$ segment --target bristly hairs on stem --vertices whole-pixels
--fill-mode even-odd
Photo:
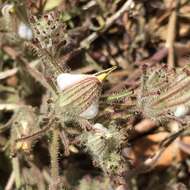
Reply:
[[[50,190],[54,189],[52,190],[58,190],[58,188],[60,185],[59,167],[58,159],[59,149],[59,142],[60,144],[59,139],[60,141],[59,136],[59,129],[56,128],[52,130],[52,138],[50,146],[50,150],[51,164],[51,176],[52,180],[49,188]]]
[[[123,90],[122,90],[118,92],[113,93],[113,94],[108,96],[107,99],[108,102],[120,101],[121,100],[122,101],[124,99],[129,98],[135,93],[131,90],[125,89]]]

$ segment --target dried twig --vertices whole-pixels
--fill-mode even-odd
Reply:
[[[182,129],[177,132],[171,135],[167,138],[163,140],[160,144],[160,149],[155,153],[153,157],[147,159],[136,168],[132,169],[130,172],[126,173],[126,179],[130,179],[135,176],[139,175],[141,173],[145,173],[150,171],[155,168],[156,165],[160,157],[165,150],[170,146],[172,142],[174,142],[177,138],[184,130],[185,129]]]
[[[19,69],[17,67],[12,69],[11,69],[0,73],[0,80],[6,79],[6,78],[16,74],[17,73]],[[32,67],[36,67],[40,62],[40,60],[35,60],[30,63],[28,64]]]
[[[14,111],[23,106],[24,105],[14,104],[10,104],[6,103],[8,104],[4,103],[6,104],[0,104],[0,110]]]
[[[166,47],[168,48],[168,68],[170,68],[170,69],[174,67],[175,63],[175,56],[174,45],[176,37],[176,32],[177,16],[177,9],[175,9],[171,14],[169,21],[168,28],[168,32],[167,36],[168,35],[166,43]],[[179,4],[179,0],[177,0],[176,4],[178,5]]]
[[[133,8],[134,7],[134,3],[133,0],[129,0],[124,3],[124,4],[116,13],[106,20],[104,28],[100,31],[98,32],[94,32],[91,34],[81,42],[81,47],[87,49],[89,48],[92,42],[96,40],[99,36],[100,35],[106,31],[113,23],[127,11]]]

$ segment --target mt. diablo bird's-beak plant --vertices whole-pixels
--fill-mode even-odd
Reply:
[[[149,68],[146,69],[141,79],[141,86],[137,93],[137,108],[141,111],[144,116],[152,119],[156,121],[161,122],[171,120],[176,120],[183,123],[188,123],[189,118],[188,113],[189,113],[190,99],[190,93],[189,89],[190,85],[190,69],[188,65],[183,68],[179,68],[171,70],[161,66]]]
[[[99,98],[101,94],[102,83],[103,81],[111,71],[115,69],[115,67],[111,68],[94,75],[75,74],[71,74],[65,73],[58,76],[57,81],[58,85],[57,85],[60,89],[60,91],[56,92],[54,96],[50,100],[49,107],[46,111],[50,113],[45,113],[51,118],[56,118],[60,121],[63,126],[65,122],[72,121],[80,122],[79,123],[82,127],[86,128],[91,127],[87,120],[93,118],[97,115],[98,111]],[[26,138],[24,137],[18,140],[19,141],[23,140]],[[31,137],[35,137],[34,133]],[[88,124],[86,126],[82,124]],[[52,121],[56,119],[51,119]],[[47,131],[49,128],[47,126]],[[35,134],[38,136],[38,133]]]
[[[61,63],[61,51],[57,52],[56,50],[59,46],[56,42],[57,36],[55,31],[60,31],[59,22],[51,23],[54,21],[54,17],[50,14],[43,17],[39,22],[36,18],[33,20],[31,25],[34,32],[34,46],[36,47],[47,72],[53,76],[45,81],[49,84],[52,94],[49,101],[49,107],[45,115],[49,118],[47,126],[40,131],[28,137],[21,138],[18,142],[30,138],[39,137],[39,135],[50,129],[52,130],[52,136],[50,148],[51,162],[51,167],[52,183],[50,188],[54,187],[58,188],[61,184],[58,167],[59,137],[60,131],[64,130],[67,123],[68,122],[78,123],[82,128],[90,130],[81,135],[81,141],[92,155],[94,161],[102,168],[105,173],[109,173],[111,175],[120,174],[126,170],[126,160],[121,156],[120,152],[123,136],[121,131],[114,127],[102,128],[97,131],[95,126],[91,125],[88,120],[93,118],[97,115],[102,86],[102,82],[111,71],[115,69],[115,67],[94,75],[90,75],[66,73],[67,69],[66,65]],[[128,97],[132,96],[136,97],[133,106],[145,117],[151,118],[157,122],[161,122],[173,119],[181,120],[181,117],[185,117],[188,112],[188,105],[189,93],[188,91],[190,78],[188,74],[188,66],[182,69],[172,70],[162,67],[156,67],[146,68],[141,78],[140,86],[133,92],[129,92],[129,91],[116,95],[115,98]],[[114,99],[113,96],[108,99]]]
[[[132,110],[132,115],[134,115],[133,113],[137,112],[141,113],[143,117],[151,119],[158,123],[161,123],[172,120],[175,120],[182,124],[186,124],[189,122],[190,104],[190,93],[189,89],[190,85],[190,68],[188,64],[182,68],[168,69],[164,65],[160,66],[156,66],[146,67],[142,69],[143,71],[140,81],[139,86],[134,90],[125,90],[112,95],[107,98],[108,102],[117,101],[122,100],[127,98],[132,102],[128,108]]]
[[[138,189],[141,185],[136,176],[153,168],[164,150],[176,139],[179,143],[178,137],[184,132],[189,123],[190,105],[190,69],[189,64],[181,68],[169,69],[162,64],[156,65],[156,58],[150,63],[141,62],[134,65],[134,61],[149,56],[152,52],[144,51],[142,39],[132,47],[139,34],[139,28],[134,25],[130,17],[135,17],[135,22],[140,23],[140,34],[144,29],[143,9],[144,3],[131,0],[125,1],[89,1],[84,0],[74,1],[62,1],[55,11],[49,11],[42,5],[49,1],[43,0],[36,1],[30,0],[12,0],[10,5],[3,0],[0,19],[0,44],[3,48],[0,54],[10,57],[9,61],[0,60],[3,64],[0,79],[3,83],[0,87],[7,89],[11,86],[10,94],[16,93],[0,99],[0,121],[0,132],[11,129],[1,136],[4,142],[0,143],[0,150],[6,150],[5,154],[10,155],[11,174],[7,183],[8,187],[12,182],[12,189],[34,189],[45,190],[49,185],[49,190],[59,190],[68,188],[84,190],[103,190]],[[160,130],[159,125],[167,126],[167,137],[161,139],[160,145],[155,152],[150,155],[143,154],[138,156],[135,149],[141,147],[136,141],[142,137],[144,143],[149,135],[154,127],[154,133]],[[137,125],[141,124],[145,119],[149,121],[147,131],[138,129]],[[136,7],[136,2],[139,6],[140,14],[131,14],[127,10],[132,10],[132,6]],[[117,65],[120,69],[112,74],[114,80],[110,80],[103,86],[105,80],[117,67],[113,65]],[[152,149],[147,145],[142,152]],[[148,43],[148,37],[144,45],[151,48]],[[139,157],[140,164],[136,162],[135,157]],[[83,179],[78,184],[78,176]],[[106,11],[107,7],[111,7],[110,11]],[[134,153],[134,157],[130,156],[130,152]],[[126,56],[126,49],[128,53],[131,56]],[[72,65],[75,70],[71,72]],[[164,25],[169,15],[164,20]],[[5,92],[0,90],[0,95]],[[8,101],[15,103],[10,105]],[[85,163],[85,171],[82,164]],[[114,90],[119,92],[113,94]],[[172,7],[172,12],[176,11]],[[178,122],[169,122],[173,120]],[[114,23],[114,27],[110,26]]]
[[[50,77],[46,78],[47,75],[43,76],[39,71],[35,71],[37,75],[33,73],[33,76],[37,77],[39,82],[40,81],[47,86],[50,91],[49,97],[46,104],[42,117],[39,117],[39,126],[44,126],[43,122],[43,118],[47,120],[46,127],[44,127],[35,133],[27,135],[17,139],[17,145],[28,141],[32,141],[39,137],[51,129],[52,133],[50,148],[52,181],[50,188],[58,189],[62,183],[59,174],[58,160],[59,144],[60,132],[65,130],[66,122],[72,122],[77,123],[84,129],[91,129],[92,126],[88,120],[94,118],[98,114],[99,100],[102,88],[102,83],[104,80],[116,67],[111,68],[95,74],[79,74],[65,73],[66,69],[65,63],[62,68],[60,56],[61,56],[58,51],[62,42],[59,34],[62,35],[60,32],[60,22],[54,20],[54,17],[51,12],[50,14],[44,16],[41,21],[33,17],[30,20],[34,36],[33,44],[37,50],[42,62]]]
[[[116,68],[112,68],[98,74],[96,75],[87,75],[63,74],[59,75],[57,79],[60,90],[56,97],[51,97],[53,98],[51,103],[49,113],[44,117],[49,117],[49,123],[47,123],[47,127],[35,133],[25,137],[23,137],[17,140],[17,144],[23,141],[31,140],[41,136],[41,134],[50,129],[52,130],[52,141],[51,145],[50,150],[52,169],[52,175],[53,183],[51,187],[60,185],[60,181],[58,176],[58,152],[59,142],[58,144],[59,138],[59,130],[64,130],[65,124],[66,122],[70,122],[72,121],[78,123],[82,128],[87,129],[92,129],[91,125],[87,120],[93,118],[97,115],[98,111],[99,98],[101,94],[102,82],[109,73]]]

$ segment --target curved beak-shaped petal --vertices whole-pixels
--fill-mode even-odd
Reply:
[[[72,86],[81,81],[90,77],[92,77],[92,75],[78,74],[63,73],[61,74],[57,77],[57,84],[60,90],[62,91],[70,87],[71,86]]]
[[[58,102],[59,106],[65,109],[66,110],[70,109],[75,110],[75,113],[82,117],[86,118],[87,119],[91,119],[95,117],[97,115],[99,107],[99,99],[101,91],[101,84],[104,79],[114,70],[117,68],[113,67],[111,68],[103,71],[95,74],[96,75],[75,74],[64,73],[58,76],[57,79],[57,84],[60,90],[62,91],[59,98],[57,102]]]
[[[93,76],[96,76],[99,80],[101,82],[107,78],[109,74],[115,70],[116,68],[117,70],[117,66],[114,66],[110,68],[100,72],[97,73]]]

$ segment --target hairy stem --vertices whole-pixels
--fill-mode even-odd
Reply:
[[[110,95],[107,99],[107,101],[111,101],[118,100],[123,98],[130,97],[132,94],[133,96],[133,91],[124,91],[122,92],[121,92],[117,94]]]
[[[59,183],[59,167],[58,160],[59,144],[59,131],[58,129],[54,129],[52,132],[52,141],[50,147],[51,166],[51,170],[52,184],[50,186],[51,188],[49,189],[58,189]]]

